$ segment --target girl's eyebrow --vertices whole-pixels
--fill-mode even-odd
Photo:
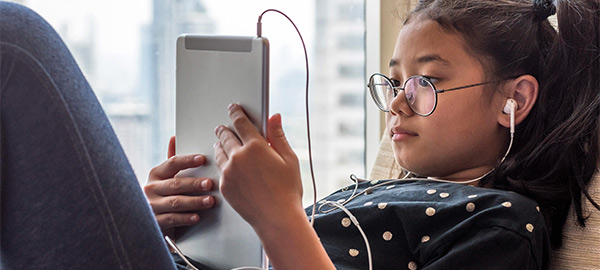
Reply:
[[[441,62],[439,63],[446,66],[450,66],[451,65],[449,61],[446,60],[439,55],[435,54],[430,54],[432,55],[425,55],[418,58],[417,58],[416,62],[421,64],[433,62]]]
[[[440,55],[436,54],[431,54],[427,55],[421,56],[416,59],[417,63],[421,64],[433,62],[438,62],[441,64],[445,66],[451,66],[450,62],[441,57]],[[390,68],[398,65],[399,61],[400,60],[395,59],[391,59],[389,65]]]

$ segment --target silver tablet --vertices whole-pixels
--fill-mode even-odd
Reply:
[[[183,35],[177,38],[176,78],[176,155],[199,154],[207,155],[207,163],[199,168],[182,171],[179,176],[209,177],[215,181],[215,207],[211,210],[200,212],[200,223],[188,228],[176,230],[177,244],[186,255],[209,267],[217,269],[230,269],[243,266],[266,267],[266,262],[259,239],[250,225],[243,220],[224,199],[217,189],[220,173],[214,161],[214,145],[217,141],[214,131],[215,127],[222,124],[231,126],[227,106],[232,103],[240,104],[264,137],[266,133],[266,122],[268,115],[268,99],[269,47],[267,38],[228,36]]]

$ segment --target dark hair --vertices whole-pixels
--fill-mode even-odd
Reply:
[[[467,46],[482,63],[486,77],[505,78],[528,74],[538,79],[539,87],[538,99],[528,117],[517,127],[513,147],[505,161],[497,167],[491,176],[483,180],[482,185],[490,184],[495,188],[514,191],[536,200],[540,205],[549,229],[553,246],[560,247],[562,238],[562,230],[572,203],[579,223],[584,227],[586,218],[583,213],[583,194],[596,208],[600,208],[590,197],[587,187],[598,166],[600,119],[600,0],[557,0],[556,5],[550,0],[431,0],[420,1],[407,20],[430,19],[440,24],[445,30],[461,35]],[[558,31],[549,23],[547,17],[557,11]]]

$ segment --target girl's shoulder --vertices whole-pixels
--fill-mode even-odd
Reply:
[[[318,203],[322,208],[314,223],[323,240],[333,245],[360,246],[360,239],[355,243],[340,243],[341,239],[356,237],[349,218],[343,211],[326,203],[332,201],[343,204],[366,229],[366,235],[371,235],[370,240],[374,250],[383,255],[390,250],[390,245],[394,245],[393,251],[406,250],[403,254],[409,254],[407,260],[411,260],[422,266],[437,262],[451,265],[454,262],[464,261],[460,254],[485,250],[497,252],[499,256],[511,250],[524,254],[522,258],[511,258],[516,262],[540,266],[547,260],[548,246],[548,238],[544,220],[535,201],[513,192],[426,180],[411,181],[403,180],[388,180],[363,183],[357,186],[352,185],[341,189]],[[502,246],[513,246],[507,250],[503,250]],[[457,250],[469,251],[458,254]],[[480,261],[485,266],[486,261]],[[474,267],[476,262],[471,260]]]
[[[497,227],[512,231],[524,237],[529,237],[536,233],[546,234],[545,223],[538,204],[533,200],[515,192],[427,180],[385,180],[362,183],[356,187],[352,185],[341,189],[318,203],[324,213],[329,209],[333,210],[337,208],[326,204],[330,200],[342,204],[351,211],[370,215],[387,215],[391,211],[398,220],[405,222],[409,220],[419,225],[414,228],[422,231],[426,229],[445,231],[452,229],[481,227]]]

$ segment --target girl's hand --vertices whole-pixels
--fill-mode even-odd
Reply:
[[[220,186],[223,196],[242,217],[251,224],[261,240],[273,267],[277,269],[335,269],[320,241],[308,220],[301,203],[302,191],[298,159],[287,142],[281,126],[281,116],[277,113],[268,120],[266,141],[249,120],[239,105],[230,105],[229,110],[235,132],[224,126],[217,127],[215,131],[219,140],[215,147],[215,156],[217,164],[222,171]]]
[[[203,165],[205,161],[205,156],[199,155],[175,156],[175,137],[172,137],[169,143],[168,160],[150,170],[148,181],[144,189],[147,198],[163,234],[173,237],[174,229],[181,226],[189,226],[195,224],[199,221],[199,216],[194,212],[210,208],[214,205],[214,198],[211,196],[201,196],[201,194],[211,190],[213,185],[212,180],[205,178],[191,178],[187,177],[183,178],[176,177],[178,172],[185,169],[197,167]]]
[[[285,219],[289,214],[291,209],[302,210],[302,187],[298,160],[295,154],[287,142],[281,126],[281,116],[277,113],[268,120],[266,140],[261,136],[256,128],[247,117],[240,105],[232,104],[229,108],[230,118],[232,119],[235,132],[224,126],[217,127],[215,132],[219,140],[215,146],[215,155],[216,163],[222,171],[220,182],[220,188],[223,195],[237,212],[256,229],[264,225],[272,226]]]

